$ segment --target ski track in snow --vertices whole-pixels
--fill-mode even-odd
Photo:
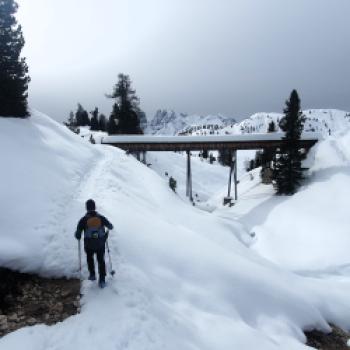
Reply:
[[[88,172],[81,177],[74,178],[74,181],[77,185],[77,191],[66,196],[65,201],[56,203],[60,210],[51,213],[49,222],[50,226],[45,227],[51,234],[45,247],[46,255],[45,267],[50,269],[51,273],[59,275],[62,274],[62,265],[58,262],[66,261],[66,271],[68,276],[74,276],[78,277],[77,273],[78,261],[77,246],[74,236],[74,230],[79,219],[85,210],[85,201],[90,198],[100,200],[102,185],[99,186],[99,181],[108,167],[113,158],[113,152],[105,150],[104,152],[99,152],[97,158],[92,164]],[[83,263],[84,261],[84,256],[82,253]],[[78,216],[73,216],[76,212]]]

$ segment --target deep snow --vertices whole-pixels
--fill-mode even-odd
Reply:
[[[99,210],[111,220],[116,228],[111,234],[110,243],[114,265],[117,271],[116,277],[108,280],[109,288],[100,291],[95,284],[84,281],[82,313],[52,327],[42,326],[27,327],[0,339],[0,349],[66,350],[93,349],[214,349],[305,349],[303,329],[316,328],[328,330],[327,321],[350,329],[349,269],[317,275],[305,273],[307,269],[314,269],[313,256],[317,262],[317,252],[301,250],[302,261],[303,273],[295,272],[296,252],[300,252],[300,240],[316,241],[321,251],[325,251],[330,239],[320,239],[327,230],[316,223],[328,215],[318,193],[320,184],[331,191],[348,184],[348,147],[348,134],[333,140],[325,140],[315,152],[312,181],[296,197],[280,199],[271,198],[271,188],[259,185],[257,178],[242,177],[241,186],[247,199],[228,209],[212,199],[217,208],[212,214],[190,205],[170,190],[166,180],[122,151],[109,146],[91,145],[42,114],[35,113],[29,120],[0,120],[0,147],[7,171],[0,174],[2,199],[1,208],[2,222],[0,254],[0,264],[48,275],[75,276],[77,268],[77,244],[73,236],[76,222],[84,212],[84,201],[91,197],[95,199]],[[335,200],[328,206],[338,248],[349,243],[341,227],[349,226],[344,207],[346,189],[342,189],[340,204]],[[298,213],[312,208],[308,215],[304,215],[298,226],[309,226],[293,240],[292,231],[280,232],[296,218],[286,215],[293,208]],[[337,249],[328,252],[335,264],[344,264],[349,261]],[[340,161],[327,164],[332,141],[337,144],[335,151]],[[275,201],[270,214],[258,205],[262,197],[265,202]],[[259,222],[253,222],[256,216],[261,218]],[[243,207],[249,202],[250,210]],[[256,236],[249,235],[253,228]],[[278,233],[286,235],[285,241]],[[336,221],[340,217],[346,221]]]

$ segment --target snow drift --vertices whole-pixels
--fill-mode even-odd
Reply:
[[[315,328],[328,330],[327,320],[344,327],[350,327],[350,302],[348,295],[350,284],[348,279],[330,281],[300,276],[274,264],[249,248],[255,241],[242,224],[229,216],[209,214],[187,204],[169,189],[167,182],[154,172],[120,150],[111,147],[89,144],[43,115],[36,113],[30,120],[0,120],[1,148],[8,169],[0,175],[1,191],[4,195],[1,208],[3,226],[1,232],[1,265],[27,270],[36,270],[43,274],[75,276],[77,266],[77,247],[73,235],[76,222],[83,213],[85,199],[95,198],[99,210],[110,219],[117,229],[109,235],[113,261],[117,269],[116,278],[107,280],[109,288],[100,291],[94,283],[84,282],[82,313],[52,327],[38,326],[23,329],[0,339],[0,349],[12,350],[25,348],[34,350],[145,349],[255,349],[305,349],[303,329]]]

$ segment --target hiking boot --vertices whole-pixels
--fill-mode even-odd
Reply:
[[[88,278],[88,280],[93,281],[97,280],[96,279],[96,278],[95,274],[90,274]]]
[[[100,278],[99,281],[99,287],[101,288],[105,288],[106,285],[105,278]]]

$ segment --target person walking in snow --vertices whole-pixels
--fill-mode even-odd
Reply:
[[[108,235],[105,229],[113,230],[113,225],[108,220],[108,219],[97,212],[94,200],[90,199],[86,201],[86,207],[87,213],[79,221],[75,235],[77,240],[81,239],[82,232],[84,232],[84,249],[86,253],[89,273],[89,280],[93,281],[96,280],[94,257],[96,253],[98,263],[99,279],[99,286],[104,289],[105,283],[106,269],[104,256],[105,254],[105,246]]]

